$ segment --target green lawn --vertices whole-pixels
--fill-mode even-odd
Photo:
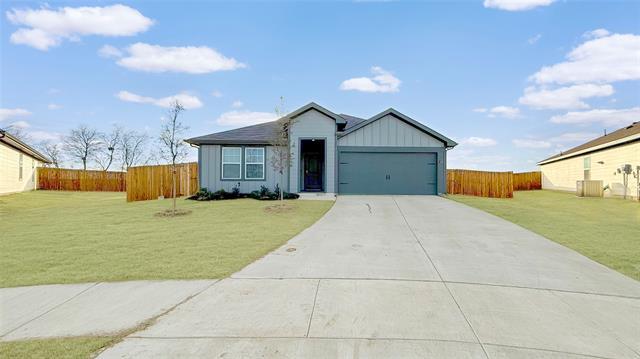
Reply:
[[[0,342],[0,358],[34,358],[43,359],[47,358],[68,359],[93,358],[96,352],[111,344],[116,339],[108,337],[76,337],[72,338],[67,338],[45,339],[20,341],[6,342]]]
[[[552,240],[575,250],[592,259],[635,279],[640,281],[640,203],[621,199],[580,198],[570,193],[547,191],[514,191],[514,199],[498,199],[474,197],[458,195],[449,195],[448,198],[483,210],[508,220]]]
[[[57,283],[68,283],[146,279],[184,279],[225,277],[285,243],[289,239],[319,219],[333,204],[329,201],[286,201],[295,208],[287,212],[275,212],[264,210],[276,202],[247,199],[205,202],[178,200],[179,208],[191,210],[191,214],[174,218],[158,217],[153,214],[170,207],[171,200],[147,201],[127,203],[123,193],[37,191],[0,197],[0,221],[2,228],[0,239],[1,287]]]

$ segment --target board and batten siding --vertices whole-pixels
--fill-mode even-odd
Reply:
[[[419,130],[407,123],[391,115],[388,115],[376,121],[344,136],[338,139],[338,146],[379,146],[402,147],[444,147],[443,142]]]
[[[604,196],[609,196],[618,197],[624,194],[623,176],[616,173],[617,168],[625,164],[630,164],[634,167],[640,165],[640,141],[613,147],[586,154],[573,157],[541,165],[540,169],[542,173],[542,189],[558,190],[576,192],[576,181],[584,179],[584,159],[590,157],[590,180],[603,180],[603,186],[609,186],[608,190],[604,191]],[[627,191],[627,195],[635,197],[637,193],[635,178],[629,176]]]
[[[222,189],[226,191],[230,191],[240,182],[240,192],[244,193],[248,193],[255,190],[259,190],[261,186],[265,186],[273,190],[277,184],[286,191],[288,187],[287,181],[288,177],[286,173],[281,178],[280,174],[273,170],[269,160],[273,154],[273,148],[270,146],[250,146],[253,147],[262,147],[266,148],[265,165],[265,180],[221,180],[221,145],[201,145],[199,148],[199,169],[200,187],[204,187],[211,191],[216,191]],[[244,177],[244,149],[243,151],[242,172]],[[235,146],[230,145],[227,147],[245,147],[240,145]]]
[[[336,189],[335,185],[336,181],[336,125],[335,120],[318,111],[312,109],[296,117],[295,121],[290,131],[290,135],[293,157],[290,172],[290,192],[300,192],[300,140],[305,139],[325,139],[325,176],[323,181],[325,192],[330,193],[335,193]]]

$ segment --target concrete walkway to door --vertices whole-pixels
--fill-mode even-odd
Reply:
[[[326,216],[282,247],[227,279],[221,280],[179,306],[145,330],[132,334],[121,343],[103,352],[101,358],[215,357],[336,358],[370,357],[499,358],[640,358],[640,283],[607,268],[555,243],[513,224],[483,212],[443,198],[428,196],[341,196]]]

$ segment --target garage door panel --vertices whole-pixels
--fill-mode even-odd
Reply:
[[[435,153],[414,152],[340,152],[339,171],[339,192],[346,194],[436,194],[437,182],[437,166],[436,161],[437,157]]]

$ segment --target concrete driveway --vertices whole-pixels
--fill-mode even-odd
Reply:
[[[303,357],[488,358],[640,358],[640,283],[611,270],[568,249],[515,225],[483,212],[443,198],[428,196],[341,196],[326,216],[282,247],[227,279],[221,280],[160,318],[155,324],[102,353],[101,358],[248,357],[298,358]]]

